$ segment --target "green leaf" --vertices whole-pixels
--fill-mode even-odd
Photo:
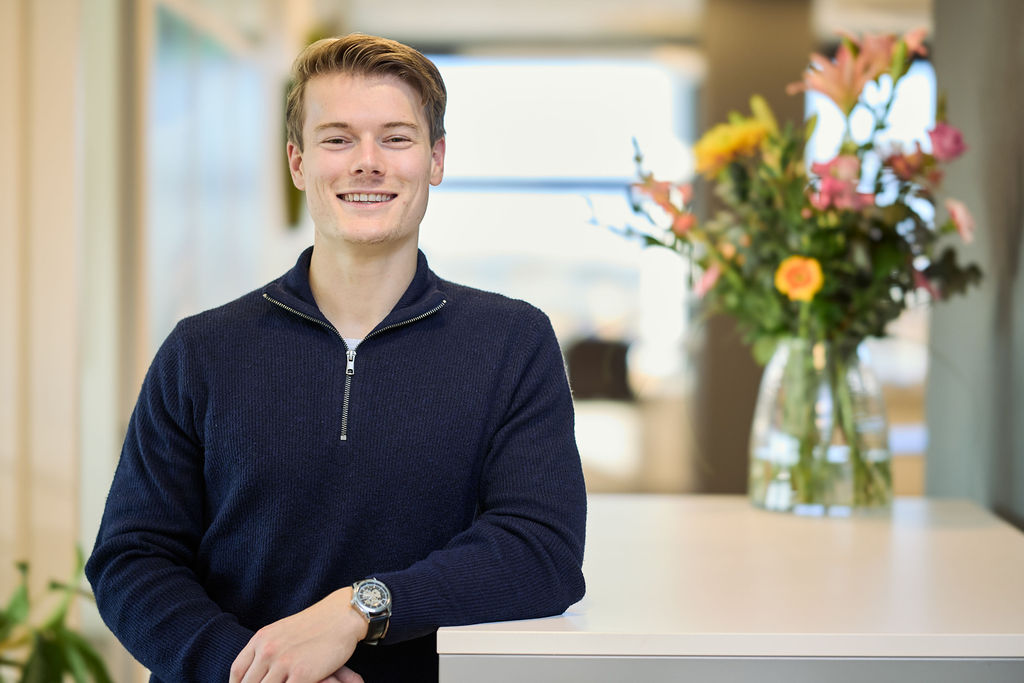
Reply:
[[[818,121],[818,115],[815,114],[806,120],[804,130],[804,142],[809,141],[815,132]]]
[[[60,648],[54,641],[37,632],[34,636],[31,652],[25,666],[20,683],[62,683],[62,675],[65,669],[65,662]]]
[[[28,596],[26,571],[22,571],[21,581],[12,595],[3,613],[0,613],[0,641],[5,640],[15,626],[24,623],[27,619],[29,612],[29,596]]]
[[[63,585],[51,582],[50,588],[64,593],[58,605],[42,625],[42,630],[53,630],[62,627],[73,598],[77,593],[76,587],[81,577],[84,566],[84,556],[80,547],[76,547],[75,567],[71,580],[67,585]]]
[[[841,38],[841,43],[849,50],[852,57],[856,58],[860,51],[859,46],[854,42],[847,36],[843,35]]]
[[[890,71],[890,75],[893,81],[893,86],[895,87],[896,82],[906,73],[909,67],[907,63],[908,50],[906,42],[902,39],[898,41],[894,51],[892,64]]]
[[[770,336],[759,336],[755,341],[752,348],[753,355],[756,362],[761,365],[765,365],[771,358],[774,353],[778,342],[777,338]]]
[[[89,683],[88,674],[88,668],[83,657],[77,648],[77,644],[67,637],[69,630],[61,628],[56,633],[57,641],[63,652],[63,656],[68,666],[70,672],[76,683]]]
[[[61,631],[61,636],[64,641],[65,651],[69,651],[69,647],[74,649],[91,676],[91,680],[95,683],[113,683],[111,678],[102,659],[92,646],[78,633],[66,629]]]

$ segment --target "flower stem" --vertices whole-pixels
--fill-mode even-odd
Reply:
[[[865,492],[867,475],[865,465],[860,452],[860,440],[856,428],[853,403],[847,376],[847,365],[843,350],[837,345],[834,349],[833,357],[830,361],[830,381],[833,391],[833,401],[836,426],[839,428],[848,449],[849,457],[853,471],[853,504],[858,506],[867,503]]]

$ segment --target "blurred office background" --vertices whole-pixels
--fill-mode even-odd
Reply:
[[[1024,140],[1018,120],[1024,106],[1016,81],[1024,71],[1024,6],[1014,0],[525,0],[515,3],[479,0],[292,0],[3,0],[0,4],[0,546],[0,600],[15,584],[14,559],[31,559],[37,585],[67,574],[76,542],[89,550],[140,381],[156,348],[178,318],[234,298],[281,274],[312,239],[312,225],[287,191],[282,114],[288,69],[295,54],[313,37],[356,31],[386,35],[412,44],[437,60],[449,88],[447,178],[432,194],[420,244],[443,277],[532,301],[550,315],[563,347],[576,397],[578,442],[591,491],[742,493],[745,487],[747,434],[760,372],[726,320],[703,318],[684,260],[625,241],[608,228],[634,222],[624,188],[635,178],[632,138],[643,150],[647,168],[666,178],[687,179],[694,170],[689,148],[702,131],[760,91],[783,118],[825,117],[812,154],[830,157],[840,136],[828,126],[829,102],[783,94],[784,86],[798,78],[812,50],[834,50],[837,30],[901,32],[923,26],[931,29],[930,58],[917,63],[899,98],[896,135],[910,141],[934,121],[938,85],[949,94],[949,119],[963,129],[970,151],[950,172],[945,187],[972,207],[980,229],[963,256],[981,263],[987,279],[966,298],[909,311],[872,350],[889,404],[897,495],[952,495],[972,498],[1019,524],[1024,517],[1024,419],[1024,312],[1019,271],[1024,216]],[[110,645],[117,680],[133,680],[134,668]],[[102,639],[103,628],[86,609],[84,628]]]

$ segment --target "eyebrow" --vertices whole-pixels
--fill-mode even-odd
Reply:
[[[420,127],[415,122],[401,121],[393,121],[382,124],[382,128],[387,130],[399,128],[407,128],[418,131]],[[349,130],[353,127],[346,122],[326,122],[315,127],[314,132],[315,134],[327,129],[334,128],[339,128],[345,130]]]

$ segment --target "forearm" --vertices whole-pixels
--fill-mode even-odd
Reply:
[[[459,545],[436,552],[405,570],[376,575],[392,590],[393,605],[391,622],[385,642],[397,642],[424,635],[442,626],[531,618],[559,614],[583,597],[585,586],[581,570],[582,540],[567,542],[551,538],[546,541],[528,540],[522,535],[522,527],[515,523],[480,520],[465,534],[459,537]],[[497,524],[509,524],[501,529]]]
[[[87,574],[95,592],[98,608],[106,624],[135,658],[164,681],[199,682],[226,680],[231,663],[254,633],[240,624],[235,617],[222,611],[206,594],[191,571],[159,555],[143,556],[141,545],[130,550],[115,538],[99,543],[87,567]]]
[[[475,521],[446,545],[406,569],[377,575],[394,593],[391,629],[386,640],[393,642],[426,634],[439,626],[538,617],[560,613],[584,595],[582,570],[586,512],[586,491],[574,435],[572,402],[560,352],[549,325],[537,325],[532,339],[524,337],[521,350],[528,359],[517,371],[504,421],[492,436],[479,481],[479,513]]]

